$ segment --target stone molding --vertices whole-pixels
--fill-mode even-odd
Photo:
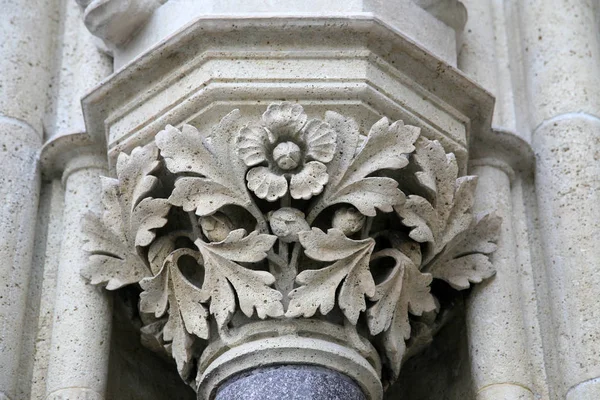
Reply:
[[[417,352],[442,322],[440,305],[430,287],[433,279],[441,280],[460,291],[495,274],[487,255],[493,252],[501,221],[494,213],[475,215],[472,210],[477,177],[460,175],[456,157],[435,140],[422,137],[420,128],[382,118],[363,133],[353,119],[333,111],[309,117],[301,105],[285,102],[270,104],[262,116],[247,121],[234,109],[209,131],[185,124],[178,128],[169,125],[156,135],[156,141],[118,156],[115,178],[102,178],[104,215],[88,215],[84,222],[90,260],[83,275],[111,291],[132,283],[142,286],[139,306],[144,325],[145,342],[174,356],[180,374],[190,385],[211,391],[240,366],[233,361],[214,384],[203,385],[218,361],[237,351],[258,365],[277,363],[277,346],[269,347],[269,341],[283,342],[291,357],[307,361],[314,352],[293,344],[298,336],[322,340],[336,345],[322,348],[330,368],[350,374],[362,386],[369,398],[380,399],[382,385],[366,384],[364,380],[394,382],[407,355]],[[347,369],[346,350],[357,354],[370,372],[370,378],[356,376],[357,368]]]
[[[242,113],[255,113],[271,102],[291,98],[307,107],[330,109],[351,116],[361,123],[372,124],[383,115],[420,127],[426,137],[438,140],[457,157],[461,171],[466,171],[467,148],[474,136],[489,129],[494,99],[455,68],[432,55],[398,31],[369,15],[357,19],[314,17],[204,18],[188,26],[141,56],[132,64],[118,71],[83,99],[83,106],[87,132],[107,144],[109,162],[113,167],[119,152],[129,152],[136,146],[150,142],[158,131],[168,124],[178,126],[184,123],[217,124],[218,119],[234,108],[239,108]]]
[[[57,136],[46,142],[41,149],[39,157],[42,173],[46,178],[61,177],[63,184],[71,173],[83,168],[100,168],[105,169],[107,165],[106,154],[103,144],[94,141],[94,138],[85,132],[77,132],[79,133],[66,134]]]

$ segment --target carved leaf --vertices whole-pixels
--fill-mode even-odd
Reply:
[[[203,288],[211,299],[210,311],[214,316],[220,328],[224,327],[230,319],[235,309],[235,295],[237,295],[241,311],[250,318],[255,310],[259,318],[276,317],[283,315],[282,294],[270,287],[275,282],[275,278],[269,273],[265,271],[257,271],[241,266],[236,262],[259,262],[267,256],[266,252],[272,247],[277,237],[271,235],[259,234],[255,231],[246,237],[243,228],[231,232],[225,240],[221,242],[206,243],[200,240],[195,242],[203,257],[205,265],[205,281]]]
[[[395,258],[396,264],[389,276],[381,284],[377,285],[374,300],[378,300],[367,312],[369,329],[374,336],[383,331],[382,340],[384,345],[385,353],[395,378],[398,376],[403,355],[406,349],[405,341],[409,339],[411,334],[411,328],[409,318],[409,313],[418,316],[436,309],[436,302],[430,292],[431,274],[422,274],[408,257],[396,249],[386,249],[373,255],[373,259],[384,257]]]
[[[335,294],[342,280],[344,281],[338,296],[338,303],[342,312],[355,325],[361,312],[366,310],[365,296],[372,297],[375,293],[375,285],[369,269],[369,259],[375,244],[374,239],[355,240],[349,239],[339,229],[330,229],[326,234],[317,228],[299,233],[299,238],[307,256],[319,261],[337,261],[330,266],[320,269],[302,271],[295,280],[302,286],[293,290],[289,295],[291,299],[286,316],[291,317],[303,316],[312,317],[318,309],[324,316],[331,311],[335,304]]]
[[[156,236],[155,229],[162,227],[167,223],[166,215],[171,208],[166,199],[160,199],[146,198],[141,200],[131,213],[130,228],[130,232],[135,235],[133,244],[137,247],[143,247],[149,245]]]
[[[432,274],[434,278],[442,279],[458,290],[468,289],[471,283],[478,283],[485,279],[489,278],[495,274],[495,269],[487,256],[496,250],[496,243],[502,221],[501,217],[493,213],[479,218],[473,223],[471,228],[456,237],[447,246],[441,254],[437,257],[426,267],[426,271]]]
[[[142,313],[153,313],[157,319],[163,316],[167,310],[169,301],[169,291],[170,269],[166,266],[164,264],[159,273],[152,277],[141,279],[140,284],[143,290],[140,294],[140,299],[139,308]]]
[[[187,248],[175,250],[168,255],[161,270],[156,276],[141,280],[140,285],[144,290],[140,295],[140,311],[146,313],[153,313],[158,318],[165,314],[169,301],[176,301],[187,331],[203,339],[207,339],[209,334],[207,318],[208,314],[203,303],[208,301],[209,297],[208,293],[190,282],[181,272],[178,266],[179,259],[184,256],[190,256],[197,259],[201,268],[202,260],[199,252]]]
[[[156,275],[161,271],[165,260],[170,253],[175,249],[175,241],[171,235],[166,235],[158,238],[149,246],[147,258],[149,263],[153,274]]]
[[[160,165],[157,148],[153,144],[142,147],[138,147],[132,150],[131,155],[124,153],[120,153],[117,160],[116,171],[119,182],[119,199],[122,204],[123,211],[132,212],[137,205],[150,191],[154,189],[158,182],[157,178],[151,174],[155,172]]]
[[[188,332],[200,338],[205,339],[209,339],[208,313],[206,308],[202,303],[207,302],[209,298],[208,293],[204,290],[189,282],[181,272],[176,262],[172,261],[170,263],[173,291],[179,307],[184,324]],[[197,252],[190,253],[186,252],[188,254],[192,254]],[[201,256],[197,254],[197,257]]]
[[[195,209],[197,214],[202,216],[209,215],[226,205],[237,205],[248,208],[251,204],[251,200],[246,189],[244,178],[246,168],[242,159],[235,154],[235,145],[236,135],[239,130],[239,111],[235,110],[224,117],[208,137],[190,125],[183,125],[181,130],[169,125],[156,135],[156,142],[166,163],[168,169],[173,173],[193,173],[202,177],[187,177],[179,179],[169,200],[173,205],[182,206],[186,210]]]
[[[454,153],[446,154],[440,142],[421,138],[417,142],[414,160],[421,170],[415,174],[417,179],[427,193],[429,199],[416,195],[409,196],[404,204],[395,206],[395,210],[402,219],[403,224],[411,228],[410,237],[420,243],[429,243],[424,255],[424,264],[429,262],[455,237],[466,230],[470,226],[472,219],[471,209],[473,204],[476,181],[476,176],[467,176],[458,178],[458,168]]]
[[[367,216],[376,216],[376,207],[385,212],[391,212],[393,206],[402,203],[405,195],[397,188],[398,184],[395,180],[385,177],[374,178],[369,175],[383,169],[400,169],[405,167],[408,163],[407,155],[414,150],[413,144],[419,135],[421,129],[411,126],[405,126],[401,120],[390,125],[387,118],[383,118],[372,127],[366,140],[357,151],[360,135],[355,123],[334,112],[328,112],[325,119],[337,134],[337,143],[335,155],[328,166],[329,182],[325,189],[319,206],[315,207],[320,210],[337,203],[349,203],[353,205],[363,214]]]
[[[163,336],[164,340],[171,343],[170,347],[172,355],[176,362],[178,371],[181,377],[185,380],[189,377],[192,367],[194,338],[185,329],[183,320],[176,299],[170,299],[169,319],[163,330]]]
[[[212,214],[225,205],[233,205],[248,206],[248,202],[242,201],[239,195],[233,190],[220,184],[205,178],[189,177],[181,177],[176,180],[174,189],[169,199],[173,205],[182,207],[186,211],[194,211],[199,215],[204,216]]]
[[[138,248],[149,245],[155,237],[155,230],[164,226],[167,221],[166,217],[170,207],[166,199],[157,199],[146,197],[157,184],[157,178],[148,174],[154,172],[159,165],[157,148],[150,146],[135,148],[130,155],[120,153],[117,164],[117,179],[102,178],[104,212],[101,218],[92,214],[84,216],[83,230],[88,240],[84,248],[90,253],[90,260],[81,273],[90,280],[92,284],[106,283],[107,289],[111,290],[137,282],[151,273],[144,261],[139,257]]]

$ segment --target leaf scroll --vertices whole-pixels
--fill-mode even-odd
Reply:
[[[388,277],[376,287],[376,292],[373,299],[377,301],[367,312],[368,324],[371,334],[377,335],[383,332],[382,339],[386,356],[395,377],[398,376],[403,355],[406,348],[405,341],[411,337],[411,327],[408,313],[418,316],[436,309],[436,302],[430,291],[431,275],[421,273],[413,263],[411,259],[396,249],[387,249],[374,254],[372,260],[383,257],[392,257],[395,261],[395,265]]]
[[[458,236],[447,245],[446,249],[426,267],[426,271],[432,274],[434,278],[442,279],[458,290],[463,290],[469,288],[471,283],[478,283],[485,279],[489,278],[495,274],[495,270],[488,257],[491,253],[495,251],[502,220],[497,214],[491,213],[477,218],[469,229]]]
[[[254,270],[241,266],[238,262],[254,263],[264,259],[276,240],[275,236],[263,234],[259,234],[255,231],[246,236],[243,228],[231,232],[223,242],[206,243],[200,240],[195,242],[203,257],[205,269],[205,279],[203,288],[211,299],[209,312],[213,314],[219,327],[224,328],[237,308],[235,300],[237,294],[240,309],[247,317],[251,317],[255,311],[259,318],[276,317],[283,315],[282,294],[276,290],[270,287],[275,282],[275,278],[269,272]]]
[[[328,314],[334,307],[337,288],[341,285],[337,301],[340,308],[349,321],[356,325],[360,313],[366,310],[366,302],[365,297],[372,297],[375,293],[375,285],[369,269],[369,260],[375,244],[374,239],[355,240],[349,239],[339,229],[331,229],[326,233],[317,228],[299,233],[300,242],[304,248],[307,256],[318,261],[335,262],[328,266],[320,269],[303,271],[297,277],[296,281],[303,286],[293,290],[289,295],[291,299],[286,316],[291,317],[303,316],[312,317],[318,309],[324,315]]]
[[[386,177],[373,177],[369,175],[383,169],[402,169],[409,163],[407,155],[414,150],[413,144],[420,134],[420,129],[413,126],[404,125],[401,120],[390,124],[387,118],[383,118],[373,125],[366,139],[359,147],[360,140],[360,134],[355,122],[334,112],[327,112],[326,121],[337,133],[337,144],[336,151],[332,160],[328,165],[329,182],[326,187],[318,205],[314,209],[309,218],[313,220],[317,213],[321,210],[334,204],[347,203],[354,205],[362,214],[371,217],[376,215],[376,208],[386,212],[391,212],[394,206],[404,201],[404,195],[398,188],[398,183],[393,179]]]
[[[252,203],[247,191],[244,178],[245,174],[245,166],[240,158],[234,153],[236,134],[238,130],[239,111],[235,110],[225,116],[209,136],[190,125],[184,124],[180,130],[170,125],[156,135],[156,142],[170,172],[177,174],[194,174],[198,176],[187,176],[179,178],[169,200],[173,205],[182,207],[186,211],[194,211],[199,215],[204,216],[212,214],[225,205],[236,205],[244,207],[250,207]]]
[[[166,342],[171,342],[169,346],[172,355],[176,362],[178,371],[183,380],[187,380],[190,374],[194,355],[193,350],[194,341],[192,336],[188,333],[184,326],[183,318],[176,301],[170,301],[171,306],[169,312],[169,320],[165,325],[163,331],[163,337]]]
[[[179,259],[184,256],[189,256],[198,260],[198,268],[203,268],[201,254],[197,251],[184,248],[175,250],[165,259],[162,270],[155,276],[141,280],[140,285],[144,290],[140,295],[140,311],[146,313],[152,313],[158,318],[164,314],[170,302],[177,301],[177,305],[186,328],[189,333],[203,339],[208,339],[209,332],[207,319],[208,315],[206,308],[202,303],[206,303],[209,297],[206,291],[190,282],[181,272],[178,265]]]
[[[417,142],[414,160],[421,170],[416,173],[417,180],[426,192],[428,198],[417,195],[410,195],[404,204],[395,207],[397,213],[402,219],[403,224],[411,228],[410,237],[419,243],[428,243],[424,256],[424,265],[430,261],[455,237],[469,228],[472,220],[471,210],[474,200],[474,194],[476,183],[476,176],[458,177],[458,167],[454,153],[446,154],[440,142],[421,138]]]
[[[84,247],[90,254],[90,259],[82,273],[90,280],[92,284],[105,283],[108,290],[112,290],[136,282],[152,273],[139,255],[139,248],[149,245],[155,237],[155,230],[164,226],[167,221],[166,216],[170,208],[167,200],[148,197],[158,183],[158,179],[152,175],[161,163],[157,160],[158,152],[153,145],[135,148],[130,155],[120,153],[116,167],[117,179],[102,177],[103,201],[104,211],[101,217],[91,213],[84,216],[83,229],[88,241]]]

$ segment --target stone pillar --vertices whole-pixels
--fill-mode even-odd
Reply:
[[[55,2],[46,0],[26,1],[0,1],[2,12],[0,54],[0,103],[0,197],[4,203],[0,213],[0,281],[2,285],[0,304],[0,398],[15,400],[19,369],[22,333],[35,235],[35,226],[40,183],[40,176],[37,164],[37,153],[41,147],[43,134],[42,123],[46,100],[52,44],[53,17]]]
[[[276,400],[287,398],[292,394],[294,399],[299,400],[366,400],[365,396],[359,386],[349,378],[344,375],[329,369],[314,366],[300,365],[294,366],[286,365],[272,367],[258,368],[232,378],[218,390],[215,400]]]
[[[497,244],[498,248],[492,257],[497,272],[494,278],[475,287],[469,298],[467,305],[467,322],[473,378],[478,400],[514,399],[525,400],[533,399],[529,357],[522,307],[519,278],[519,269],[516,256],[517,252],[511,217],[512,213],[510,182],[511,168],[500,161],[493,162],[482,160],[475,160],[471,173],[479,176],[476,194],[476,207],[480,212],[494,210],[504,219]]]
[[[98,40],[91,35],[83,23],[83,10],[74,0],[64,2],[61,43],[60,54],[60,66],[57,70],[55,79],[54,96],[52,107],[49,111],[51,121],[46,129],[46,145],[42,157],[42,162],[46,162],[47,147],[53,145],[49,142],[62,135],[86,133],[86,129],[81,106],[81,98],[103,79],[112,73],[112,59],[98,49],[96,44]],[[57,172],[53,166],[44,165],[46,174]]]
[[[495,95],[497,91],[496,53],[494,43],[494,26],[491,5],[489,0],[464,0],[463,2],[467,8],[469,16],[463,34],[463,43],[459,53],[458,64],[459,68],[490,92]]]
[[[80,399],[99,400],[104,399],[107,376],[111,326],[110,298],[95,287],[86,283],[85,279],[81,277],[81,268],[87,262],[88,254],[83,250],[84,240],[81,221],[84,215],[90,211],[100,210],[101,204],[101,185],[98,177],[106,174],[106,159],[102,156],[91,151],[81,153],[68,162],[63,175],[65,194],[62,245],[57,280],[55,311],[47,377],[46,399]]]
[[[106,175],[107,162],[103,146],[93,143],[86,131],[81,108],[81,97],[91,88],[111,72],[110,59],[98,51],[92,36],[85,27],[82,20],[82,11],[75,1],[70,0],[63,3],[60,67],[57,71],[54,103],[49,111],[51,121],[47,130],[47,140],[41,154],[41,161],[45,175],[62,177],[65,190],[63,221],[63,233],[58,265],[56,295],[50,346],[43,349],[48,355],[45,397],[49,399],[103,399],[106,385],[110,337],[111,311],[112,307],[108,296],[87,285],[80,275],[81,268],[87,261],[87,254],[83,251],[84,237],[81,231],[82,215],[95,210],[101,205],[99,175]]]
[[[493,257],[497,272],[494,278],[476,287],[467,301],[467,324],[474,386],[478,400],[507,399],[533,399],[533,389],[527,338],[524,320],[520,278],[512,216],[511,180],[515,174],[511,167],[500,156],[504,149],[492,150],[498,139],[479,131],[476,149],[472,149],[470,157],[478,157],[472,162],[470,173],[479,176],[476,205],[478,211],[495,211],[504,219],[498,242],[498,249]],[[497,7],[492,0],[466,0],[465,5],[470,13],[464,34],[464,43],[459,56],[459,68],[492,93],[500,97],[494,111],[494,123],[504,124],[510,121],[506,99],[512,103],[510,81],[506,76],[500,75],[496,51],[501,39],[495,29]],[[507,136],[504,143],[515,143],[514,133],[496,131],[496,135]],[[514,151],[521,155],[527,152]],[[517,145],[527,146],[524,142]]]
[[[503,0],[462,0],[468,11],[469,17],[463,33],[463,43],[459,55],[458,65],[461,70],[495,96],[494,116],[492,122],[493,126],[511,130],[516,135],[528,140],[528,130],[521,130],[515,112],[518,100],[513,85],[513,80],[518,80],[519,65],[517,61],[510,58],[516,47],[513,43],[508,43],[507,30],[511,29],[512,20],[505,16]]]
[[[600,73],[600,47],[597,22],[594,16],[593,2],[582,0],[529,0],[519,2],[529,105],[529,118],[532,129],[532,144],[537,156],[536,185],[539,217],[547,286],[549,292],[547,308],[551,322],[545,332],[545,346],[553,398],[575,400],[600,398],[600,358],[600,309],[597,304],[600,293],[600,247],[597,242],[600,235],[600,118]]]

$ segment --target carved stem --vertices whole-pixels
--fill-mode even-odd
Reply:
[[[364,225],[363,226],[361,233],[361,239],[365,239],[365,238],[369,237],[369,236],[373,221],[373,218],[371,217],[367,217]]]
[[[300,243],[296,241],[293,248],[291,258],[289,264],[288,270],[291,277],[290,281],[287,285],[290,291],[293,289],[295,276],[297,275],[298,269],[298,265],[300,253],[302,248]]]
[[[256,229],[261,233],[263,233],[268,234],[269,232],[268,224],[262,212],[256,205],[253,201],[247,208],[246,208],[257,221],[257,224]]]
[[[198,239],[202,239],[203,237],[202,232],[199,226],[198,225],[198,219],[196,215],[193,211],[189,211],[188,213],[188,217],[189,217],[192,229],[195,239],[194,241]]]
[[[289,262],[289,244],[281,240],[279,242],[279,254],[282,259],[287,263]],[[289,191],[280,199],[281,208],[290,207],[291,205],[291,197]]]
[[[306,219],[309,225],[313,225],[312,224],[321,211],[323,211],[326,207],[320,199],[310,211]]]

